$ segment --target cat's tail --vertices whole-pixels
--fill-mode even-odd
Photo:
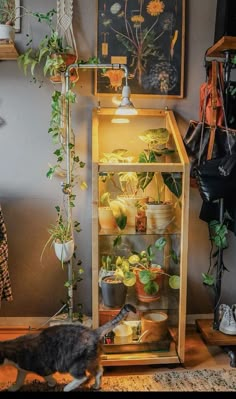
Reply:
[[[129,304],[125,304],[117,315],[111,320],[102,326],[97,328],[96,331],[98,337],[101,338],[107,333],[117,326],[120,322],[120,321],[124,319],[130,311],[136,313],[136,309],[133,305]]]

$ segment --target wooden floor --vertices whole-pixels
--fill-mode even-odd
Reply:
[[[229,356],[221,347],[212,345],[207,346],[199,332],[197,330],[195,325],[187,325],[186,346],[185,365],[176,365],[175,370],[179,369],[183,370],[184,368],[189,369],[218,368],[227,368],[231,369]],[[122,375],[153,374],[157,372],[157,369],[164,371],[169,369],[168,365],[158,365],[156,366],[121,366],[105,368],[104,375],[110,376],[113,375]],[[2,366],[0,369],[0,382],[10,381],[14,381],[16,377],[16,369],[12,366]],[[27,379],[29,380],[38,379],[43,381],[44,380],[34,374],[28,374]],[[9,338],[14,338],[13,334],[10,335],[6,333],[0,335],[0,339],[3,340]],[[59,382],[64,376],[57,373],[55,376]]]

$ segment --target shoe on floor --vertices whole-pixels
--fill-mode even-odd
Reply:
[[[235,321],[236,321],[236,304],[233,304],[231,307]]]
[[[230,308],[230,306],[223,304],[221,304],[219,308],[219,315],[221,320],[219,326],[219,331],[220,331],[225,334],[232,335],[236,335],[236,320],[235,320],[232,308]]]

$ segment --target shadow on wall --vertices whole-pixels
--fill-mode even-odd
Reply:
[[[54,210],[54,203],[50,200],[30,198],[25,199],[19,198],[13,200],[5,198],[0,200],[7,230],[9,255],[9,270],[13,296],[13,301],[8,303],[5,301],[2,302],[0,316],[16,317],[33,316],[37,317],[52,316],[62,306],[62,301],[66,300],[67,291],[63,284],[67,278],[66,270],[62,270],[60,261],[57,259],[53,250],[49,248],[44,257],[43,263],[40,263],[40,257],[42,249],[48,237],[47,227],[54,222],[55,217]],[[53,210],[50,214],[48,210]]]

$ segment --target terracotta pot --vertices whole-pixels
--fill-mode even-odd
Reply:
[[[165,313],[161,311],[157,311],[153,310],[155,311],[149,311],[144,313],[141,317],[141,335],[139,339],[142,342],[157,342],[165,338],[167,334],[168,330],[168,324],[167,326],[168,319],[168,315]]]
[[[69,54],[53,54],[52,53],[51,58],[55,58],[59,55],[63,58],[66,67],[72,64],[76,61],[76,56],[75,54],[71,54],[67,53]],[[71,68],[70,73],[70,80],[71,82],[75,82],[79,79],[78,70],[75,68]],[[61,74],[59,73],[50,77],[50,80],[54,83],[61,83]]]
[[[159,285],[159,289],[157,293],[151,294],[147,294],[144,289],[144,284],[140,282],[139,277],[140,270],[135,270],[136,278],[135,288],[137,297],[140,302],[144,302],[147,303],[153,302],[159,299],[160,298],[160,294],[163,282],[164,275],[162,269],[153,267],[152,270],[155,273],[156,270],[156,278],[153,280]]]

